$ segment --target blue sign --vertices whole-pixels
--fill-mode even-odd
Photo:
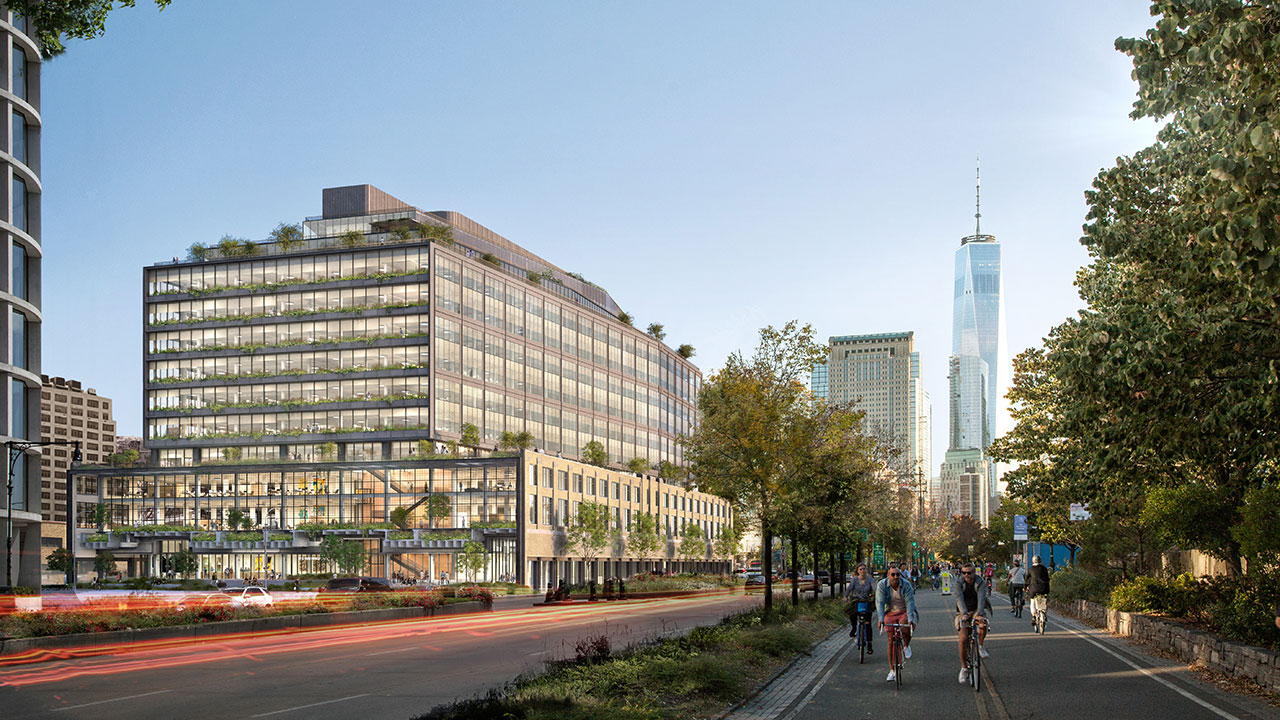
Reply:
[[[1028,540],[1028,524],[1026,515],[1015,515],[1013,519],[1013,541],[1024,541]]]

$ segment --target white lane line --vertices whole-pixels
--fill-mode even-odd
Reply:
[[[1227,720],[1242,720],[1236,716],[1196,696],[1146,668],[1139,666],[1112,649],[1107,647],[1086,633],[1075,629],[1053,618],[1049,618],[1050,622],[1080,637],[1134,669],[1153,680],[1173,690],[1181,695]]]
[[[367,693],[352,696],[292,707],[250,716],[254,718],[262,717],[304,709],[368,696]]]
[[[408,647],[405,648],[383,651],[373,653],[369,653],[364,656],[373,656],[397,653],[415,650],[420,649],[416,647]]]
[[[162,690],[122,697],[70,706],[56,708],[50,711],[55,712],[81,708],[108,703],[139,698],[144,697],[171,692],[173,690]]]

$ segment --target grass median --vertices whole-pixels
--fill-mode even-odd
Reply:
[[[417,720],[476,720],[495,717],[534,720],[654,720],[716,717],[746,698],[783,667],[846,621],[839,600],[804,601],[797,607],[779,602],[770,618],[759,609],[731,616],[715,625],[697,628],[684,637],[651,641],[612,653],[607,636],[582,638],[576,646],[576,658],[551,662],[543,672],[521,676],[508,686],[483,698],[437,707]]]

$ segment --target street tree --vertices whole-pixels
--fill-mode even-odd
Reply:
[[[366,558],[364,546],[360,542],[347,540],[335,535],[325,535],[320,546],[320,560],[336,565],[342,574],[356,574],[363,568]]]
[[[721,526],[715,542],[715,554],[721,557],[732,560],[738,554],[741,538],[740,534],[736,526],[726,523]]]
[[[641,557],[653,556],[666,545],[660,533],[657,518],[648,512],[640,512],[635,515],[630,529],[626,539],[626,546],[629,553]]]
[[[464,544],[462,553],[457,558],[458,566],[474,581],[476,577],[484,568],[486,561],[486,553],[484,543],[474,540],[469,540]]]
[[[686,522],[681,531],[677,551],[680,556],[690,560],[697,559],[705,559],[707,552],[707,542],[701,527],[692,522]]]
[[[610,530],[610,509],[604,504],[592,502],[581,502],[578,507],[576,515],[566,521],[565,537],[566,547],[575,554],[581,556],[590,569],[591,576],[596,577],[596,559],[609,544],[612,538]]]
[[[170,555],[168,561],[170,570],[185,580],[188,579],[198,571],[199,567],[199,560],[195,552],[189,548],[185,548]]]
[[[50,571],[59,573],[65,576],[72,569],[73,557],[67,548],[60,547],[52,551],[48,557],[47,566]]]
[[[105,575],[115,570],[115,557],[109,550],[99,550],[95,556],[94,561],[94,570],[99,580],[103,579]]]

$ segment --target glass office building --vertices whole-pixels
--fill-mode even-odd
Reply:
[[[475,426],[481,448],[493,448],[505,433],[529,433],[536,448],[576,458],[586,443],[599,440],[613,462],[682,460],[676,437],[691,430],[701,375],[696,367],[661,342],[630,326],[615,301],[601,288],[533,254],[456,212],[424,212],[368,185],[324,189],[322,215],[302,222],[300,239],[195,247],[189,259],[145,268],[144,407],[147,446],[161,466],[186,466],[217,463],[399,460],[444,451],[448,443],[462,441],[465,426]]]
[[[999,389],[1002,385],[1001,370],[1005,367],[1006,345],[1004,325],[1003,290],[1001,268],[1001,246],[992,235],[977,234],[963,239],[955,258],[952,356],[960,358],[980,358],[986,369],[985,381],[978,376],[982,365],[971,362],[962,363],[959,369],[964,375],[958,384],[961,391],[968,394],[979,390],[985,394],[986,433],[981,437],[966,432],[970,442],[981,440],[981,444],[960,446],[985,448],[997,434],[996,423],[1003,400]],[[966,398],[965,405],[976,407],[976,401]],[[957,436],[953,430],[953,442]]]
[[[6,92],[0,100],[10,118],[0,159],[7,183],[7,194],[0,201],[0,229],[7,247],[3,255],[7,268],[3,282],[3,321],[7,326],[7,342],[2,359],[5,409],[0,420],[0,441],[40,441],[41,333],[41,214],[40,141],[42,122],[40,114],[40,81],[41,55],[25,20],[0,6],[0,37],[5,45],[8,67]],[[39,451],[32,450],[20,455],[9,469],[13,491],[0,493],[0,521],[4,522],[8,550],[0,572],[0,586],[41,586],[41,467]]]

